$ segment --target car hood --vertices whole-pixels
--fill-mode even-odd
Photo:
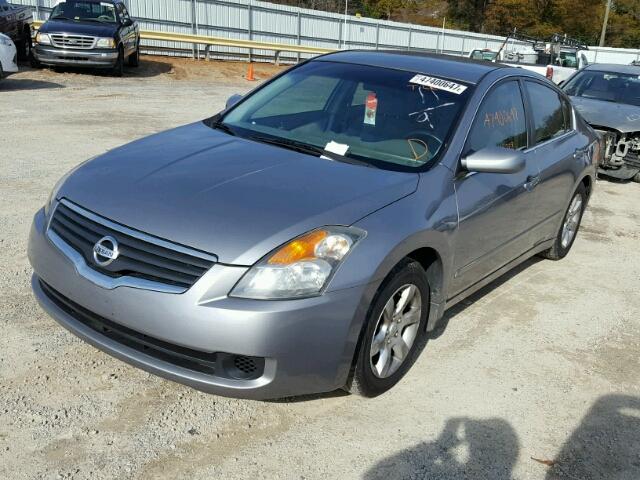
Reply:
[[[199,122],[154,135],[113,150],[84,164],[71,174],[58,191],[57,198],[65,198],[108,219],[155,236],[217,255],[221,263],[251,265],[273,249],[298,235],[323,225],[350,225],[370,213],[414,192],[419,180],[419,174],[390,171],[332,161],[228,135]]]
[[[591,126],[612,128],[621,132],[626,133],[640,131],[640,107],[626,104],[615,103],[588,98],[572,96],[571,99],[576,109],[580,114]]]
[[[100,37],[113,37],[117,29],[117,24],[100,24],[93,22],[87,22],[60,20],[49,20],[40,27],[40,32],[45,33],[66,33]]]

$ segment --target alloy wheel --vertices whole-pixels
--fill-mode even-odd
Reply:
[[[572,200],[565,221],[563,225],[561,241],[561,246],[566,249],[571,243],[576,233],[582,213],[583,202],[581,194],[576,194]]]
[[[398,289],[388,300],[378,319],[371,343],[370,352],[370,363],[372,371],[377,378],[386,378],[394,374],[406,360],[416,338],[420,322],[422,309],[422,301],[420,291],[416,285],[406,284]]]

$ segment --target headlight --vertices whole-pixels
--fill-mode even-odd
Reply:
[[[364,231],[356,228],[333,226],[318,229],[296,238],[270,254],[251,268],[231,291],[230,296],[255,299],[274,299],[295,298],[319,295],[326,286],[338,267],[355,246],[365,235]]]
[[[99,38],[96,43],[96,48],[114,48],[116,47],[114,38]]]
[[[36,43],[44,45],[51,45],[51,40],[48,34],[38,32],[36,35]]]

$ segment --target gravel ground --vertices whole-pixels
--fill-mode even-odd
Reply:
[[[138,137],[209,116],[221,108],[228,95],[255,85],[242,79],[246,64],[200,63],[145,58],[143,68],[120,79],[86,73],[26,70],[0,84],[0,301],[0,478],[147,479],[151,478],[380,479],[640,479],[640,210],[640,185],[599,182],[571,255],[561,262],[531,260],[446,314],[449,324],[439,337],[432,339],[413,369],[397,387],[379,398],[369,400],[337,394],[279,402],[242,401],[207,395],[133,369],[76,339],[39,309],[28,288],[31,272],[24,250],[32,214],[44,203],[57,178],[79,162]],[[256,73],[263,78],[278,70],[264,65]]]

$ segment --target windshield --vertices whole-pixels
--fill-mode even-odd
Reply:
[[[577,73],[563,88],[564,92],[571,96],[581,97],[626,104],[640,106],[640,75],[636,74],[628,74],[607,72],[591,70],[587,70]]]
[[[55,6],[50,15],[50,19],[60,19],[80,21],[97,21],[105,23],[116,23],[117,19],[114,5],[107,2],[93,2],[78,0],[67,0]]]
[[[303,145],[320,151],[324,149],[348,158],[353,158],[383,168],[393,165],[411,169],[421,167],[439,155],[468,96],[471,89],[461,83],[409,72],[368,66],[322,61],[312,61],[290,71],[248,97],[222,118],[216,126],[236,135],[270,143],[279,140],[284,148]]]

